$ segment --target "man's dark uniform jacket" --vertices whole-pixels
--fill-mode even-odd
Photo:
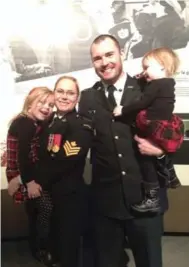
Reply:
[[[113,117],[112,112],[108,104],[101,82],[97,82],[92,88],[84,90],[82,93],[79,108],[79,114],[92,118],[96,133],[92,150],[93,180],[93,186],[95,198],[95,205],[97,205],[98,212],[110,217],[121,219],[126,219],[131,217],[129,210],[129,206],[134,203],[139,202],[142,198],[142,192],[141,187],[142,175],[139,163],[141,155],[138,151],[137,145],[133,137],[135,133],[131,125],[135,118],[136,114],[127,118],[119,117]],[[124,106],[141,97],[141,86],[138,80],[127,75],[127,79],[120,104]],[[163,204],[167,204],[166,193],[162,195]],[[152,165],[158,159],[152,156]]]

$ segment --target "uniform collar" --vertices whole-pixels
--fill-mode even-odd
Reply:
[[[115,87],[119,92],[123,92],[127,77],[127,73],[123,73],[120,78],[116,81],[117,82],[113,84]],[[106,92],[109,85],[105,83],[102,81],[102,83],[104,87],[104,88]]]
[[[57,118],[61,119],[68,116],[75,114],[76,114],[76,109],[74,108],[75,109],[63,115],[59,114],[57,113],[59,112],[55,112],[54,115],[53,119],[54,117],[54,119]]]

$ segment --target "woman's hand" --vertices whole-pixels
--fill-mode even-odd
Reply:
[[[38,184],[33,180],[31,182],[27,183],[27,188],[29,200],[30,199],[36,198],[41,196],[42,189],[40,185]]]
[[[9,182],[8,187],[8,194],[11,196],[13,196],[19,188],[20,186],[20,181],[19,176],[18,176],[14,178]]]
[[[164,153],[164,151],[160,148],[147,139],[141,138],[139,136],[135,135],[134,139],[136,140],[138,144],[138,148],[141,154],[149,156],[154,156],[159,157],[163,155]]]

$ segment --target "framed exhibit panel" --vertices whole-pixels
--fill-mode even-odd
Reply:
[[[189,165],[189,114],[180,114],[178,115],[182,117],[184,124],[184,139],[183,143],[181,147],[177,152],[174,157],[174,164],[179,165]],[[189,177],[189,172],[188,175]]]

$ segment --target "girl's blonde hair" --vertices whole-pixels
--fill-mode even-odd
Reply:
[[[29,92],[25,99],[21,112],[15,116],[14,116],[10,122],[10,123],[12,122],[21,115],[28,115],[28,111],[31,106],[33,103],[37,98],[45,100],[51,95],[53,96],[54,95],[53,91],[46,87],[35,87]]]
[[[142,60],[142,64],[144,65],[145,60],[147,60],[151,58],[153,58],[159,62],[164,68],[166,72],[167,77],[170,77],[174,75],[178,69],[180,62],[178,55],[171,49],[166,47],[162,47],[160,48],[154,49],[150,51],[145,54]]]

